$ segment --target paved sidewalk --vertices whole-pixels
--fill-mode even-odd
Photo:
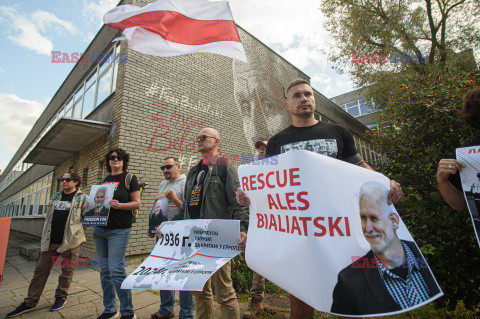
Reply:
[[[65,305],[61,310],[54,312],[48,311],[54,300],[54,296],[60,269],[52,269],[51,273],[39,303],[34,311],[14,318],[40,318],[44,319],[57,318],[95,318],[103,312],[102,292],[98,270],[89,268],[77,268],[74,273],[73,281],[69,290],[69,296]],[[15,233],[11,233],[9,240],[4,272],[4,279],[0,288],[0,318],[5,318],[6,314],[15,309],[26,297],[29,284],[33,276],[36,260],[29,260],[19,255],[20,247],[29,241]],[[159,293],[156,291],[132,289],[135,312],[139,319],[148,318],[159,309]],[[129,262],[127,274],[131,273],[141,262],[140,258]],[[239,302],[242,315],[248,309],[248,302]],[[175,312],[177,319],[179,311],[178,293],[176,294]],[[220,309],[216,303],[216,317],[220,319]]]

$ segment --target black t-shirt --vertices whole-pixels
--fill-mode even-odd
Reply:
[[[203,190],[203,186],[206,175],[208,172],[208,165],[201,164],[199,168],[195,177],[194,185],[191,193],[188,198],[188,209],[189,215],[191,219],[198,219],[200,216],[200,210],[202,203]]]
[[[50,244],[61,244],[63,240],[66,224],[71,207],[72,202],[73,198],[77,191],[77,190],[69,194],[62,193],[61,199],[58,203],[54,210],[52,218],[51,227],[51,231]]]
[[[461,182],[459,170],[458,172],[457,170],[456,174],[452,175],[449,177],[449,181],[459,190],[463,192],[463,190]],[[465,147],[476,146],[480,145],[480,137],[475,137],[473,140],[461,146],[461,147]],[[455,159],[456,157],[455,150],[451,156],[451,158]]]
[[[135,191],[139,191],[140,189],[136,176],[133,176],[130,183],[130,191],[126,189],[125,180],[127,173],[128,172],[124,172],[118,175],[110,175],[105,178],[102,185],[111,184],[115,185],[115,192],[114,190],[113,200],[117,200],[121,203],[126,203],[131,202],[130,193]],[[111,229],[123,229],[132,227],[133,215],[131,210],[125,210],[115,209],[111,207],[106,228]]]
[[[268,142],[266,151],[267,156],[278,155],[286,152],[290,150],[308,150],[342,160],[355,164],[358,162],[357,152],[353,137],[349,130],[342,125],[323,122],[321,121],[314,125],[307,127],[296,127],[292,125],[281,131],[272,137]]]

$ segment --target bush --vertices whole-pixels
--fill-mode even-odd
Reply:
[[[387,162],[377,164],[386,175],[402,184],[406,199],[400,202],[397,207],[403,219],[425,256],[445,295],[435,304],[441,307],[446,306],[450,309],[454,309],[458,300],[463,300],[467,309],[471,309],[480,304],[480,251],[473,229],[470,214],[466,211],[456,212],[446,204],[438,190],[436,179],[436,170],[440,159],[453,156],[454,149],[472,139],[477,133],[459,118],[463,95],[472,89],[480,86],[480,72],[469,73],[451,70],[431,74],[422,79],[414,77],[391,92],[388,102],[378,107],[381,121],[378,132],[373,133],[373,144],[382,153],[387,155]]]

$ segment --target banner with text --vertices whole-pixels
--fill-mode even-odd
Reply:
[[[84,216],[83,226],[105,226],[107,225],[110,208],[109,202],[113,199],[115,189],[115,185],[111,184],[104,185],[94,185],[91,187],[90,194],[88,201],[89,204],[86,210],[85,217]]]
[[[250,221],[246,252],[246,260],[249,267],[303,301],[320,311],[354,317],[388,315],[404,312],[423,305],[439,297],[442,293],[425,260],[392,204],[388,206],[389,179],[379,173],[325,156],[308,151],[291,151],[275,157],[240,166],[238,170],[242,188],[250,199]]]
[[[235,220],[222,220],[197,219],[193,220],[173,221],[163,222],[159,227],[163,235],[157,243],[149,257],[130,275],[123,282],[121,288],[126,289],[173,290],[201,291],[209,278],[219,269],[234,257],[240,253],[236,242],[240,240],[240,222]]]
[[[475,234],[480,247],[480,172],[480,146],[473,146],[456,149],[456,159],[466,165],[460,173],[461,182],[463,191],[471,216]]]

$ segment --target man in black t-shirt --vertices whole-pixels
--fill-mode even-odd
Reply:
[[[303,79],[296,79],[289,84],[286,91],[287,97],[286,108],[291,115],[293,124],[275,135],[269,139],[266,151],[268,156],[277,155],[291,150],[306,149],[311,149],[318,153],[351,163],[368,169],[372,169],[361,157],[355,147],[353,136],[344,126],[337,124],[322,122],[315,119],[314,112],[316,107],[313,89],[307,81]],[[313,308],[302,301],[291,295],[291,318],[295,319],[299,318],[304,319],[313,318]],[[390,184],[389,203],[396,203],[402,196],[402,190],[399,184],[392,180]],[[237,202],[243,205],[249,206],[250,202],[240,187],[237,191]]]
[[[50,273],[51,268],[56,267],[61,267],[62,271],[59,277],[58,285],[55,294],[55,303],[51,306],[50,311],[55,311],[61,309],[66,302],[69,287],[72,281],[74,269],[78,263],[78,257],[81,245],[85,240],[82,223],[85,212],[85,204],[88,200],[87,196],[76,188],[81,182],[80,177],[77,173],[69,172],[64,174],[60,180],[62,188],[62,192],[53,195],[47,210],[41,241],[41,252],[35,269],[33,278],[29,286],[28,295],[24,300],[24,302],[13,311],[7,314],[7,318],[14,317],[34,309],[38,303]],[[62,262],[60,263],[59,257],[62,257]]]

